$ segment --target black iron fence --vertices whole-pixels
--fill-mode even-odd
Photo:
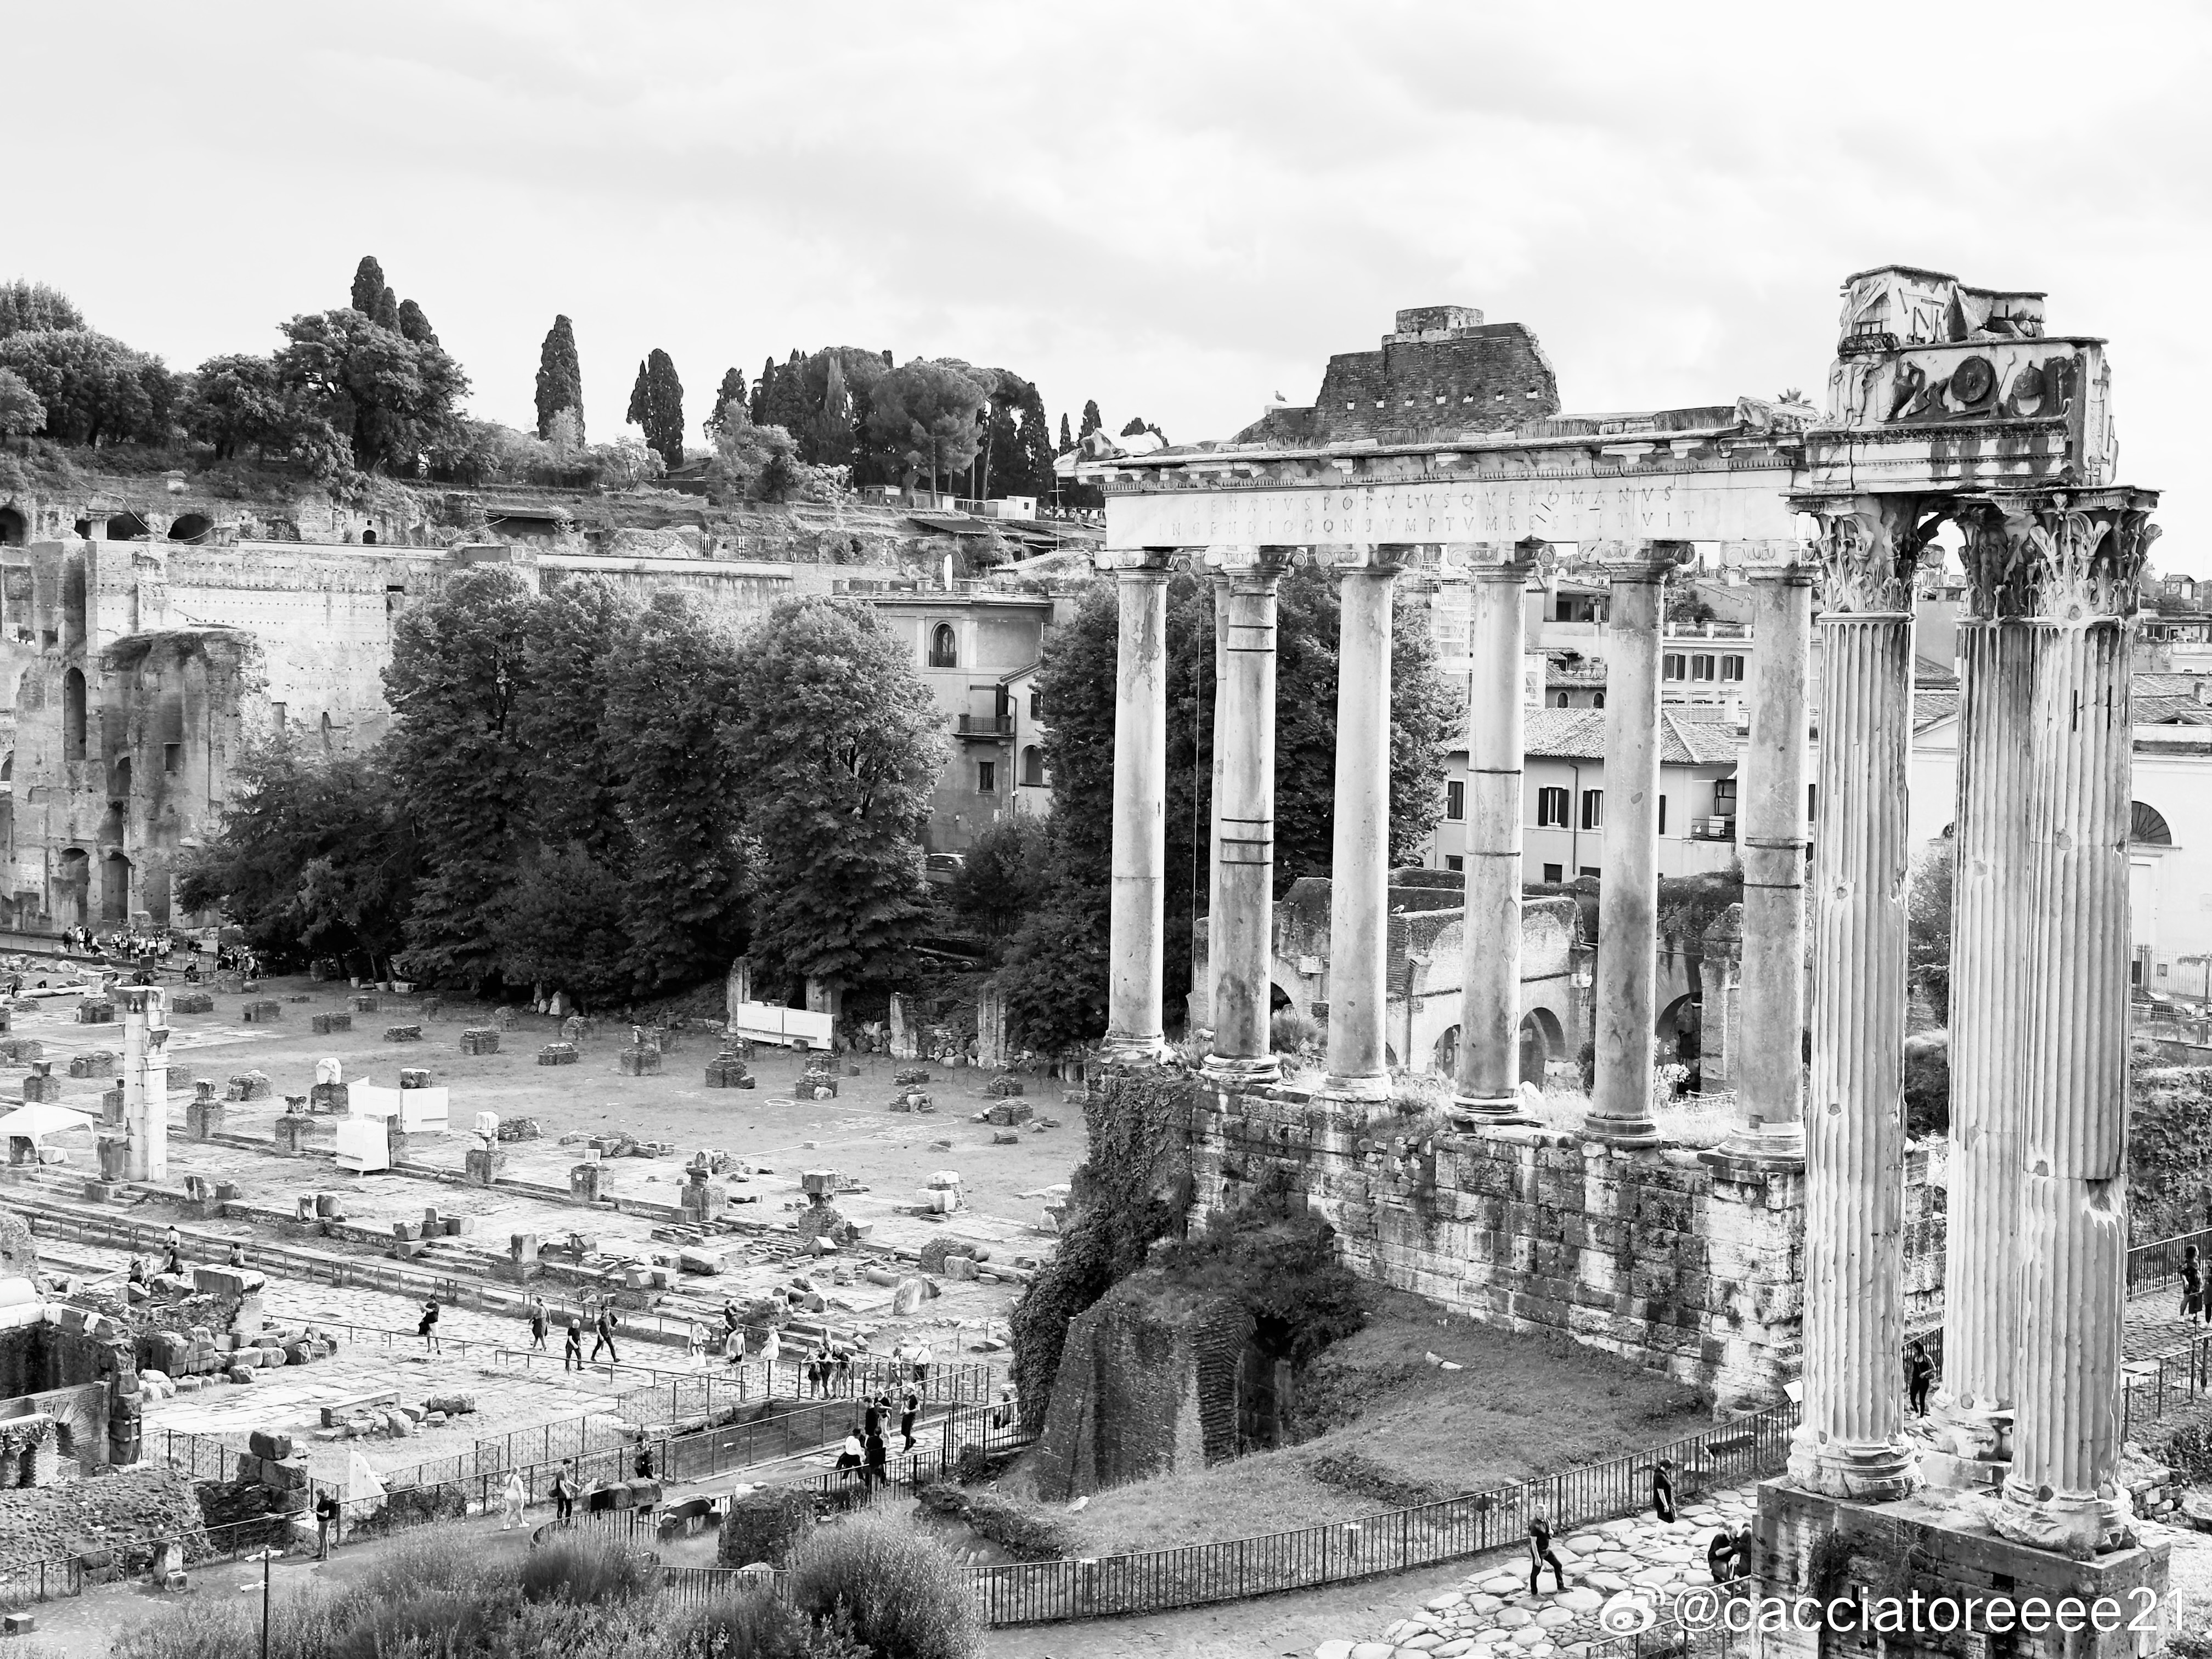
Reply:
[[[2212,1227],[2189,1231],[2131,1247],[2126,1257],[2126,1293],[2130,1297],[2179,1285],[2183,1263],[2190,1249],[2195,1249],[2202,1272],[2212,1272],[2212,1260],[2208,1260],[2208,1253],[2212,1253]]]

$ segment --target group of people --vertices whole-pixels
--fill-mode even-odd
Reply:
[[[2181,1286],[2179,1316],[2183,1322],[2192,1325],[2212,1322],[2212,1297],[2207,1295],[2204,1273],[2197,1247],[2192,1244],[2185,1248],[2179,1270]]]
[[[1707,1567],[1715,1583],[1753,1577],[1756,1563],[1756,1544],[1747,1520],[1733,1536],[1724,1528],[1715,1531],[1707,1549]],[[1553,1547],[1553,1532],[1547,1516],[1540,1510],[1530,1516],[1526,1530],[1530,1559],[1529,1594],[1540,1594],[1540,1575],[1547,1566],[1552,1571],[1557,1592],[1568,1589],[1564,1566]],[[1674,1465],[1662,1457],[1652,1464],[1652,1510],[1660,1522],[1671,1524],[1676,1518]]]
[[[914,1425],[923,1399],[918,1384],[908,1381],[896,1401],[886,1389],[866,1401],[861,1422],[846,1437],[835,1466],[838,1471],[848,1474],[858,1469],[864,1486],[888,1485],[889,1432],[893,1413],[896,1415],[896,1431],[902,1440],[900,1455],[911,1455],[915,1444]]]

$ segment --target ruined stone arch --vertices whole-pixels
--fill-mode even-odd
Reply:
[[[24,514],[11,506],[0,507],[0,546],[24,546],[28,540],[28,522]]]
[[[176,542],[197,544],[205,541],[214,532],[214,522],[209,515],[198,513],[187,513],[173,520],[168,528],[167,539]]]
[[[1549,1009],[1539,1006],[1528,1011],[1519,1025],[1519,1074],[1522,1080],[1542,1087],[1547,1066],[1554,1060],[1567,1058],[1565,1034],[1556,1015]]]
[[[64,676],[63,734],[64,763],[85,759],[87,717],[85,678],[81,670],[71,666]]]
[[[151,530],[145,519],[137,512],[125,512],[108,518],[106,523],[106,539],[112,541],[126,541],[151,538]]]

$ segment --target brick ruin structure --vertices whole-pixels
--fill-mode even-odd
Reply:
[[[1408,312],[1345,409],[1271,414],[1230,444],[1067,457],[1062,466],[1107,492],[1107,552],[1120,593],[1108,1054],[1131,1066],[1161,1056],[1166,580],[1179,562],[1215,572],[1222,611],[1207,1008],[1215,1030],[1190,1148],[1203,1202],[1224,1203],[1262,1163],[1291,1175],[1364,1271],[1479,1316],[1559,1327],[1714,1384],[1724,1402],[1802,1389],[1790,1472],[1761,1490],[1761,1577],[1782,1594],[1817,1587],[1838,1559],[1893,1550],[1942,1595],[2106,1594],[2166,1583],[2166,1547],[2136,1541],[2118,1464],[2125,1212],[2130,629],[2156,495],[2118,483],[2104,343],[2047,332],[2042,297],[1895,265],[1850,277],[1825,411],[1753,401],[1633,415],[1480,419],[1466,398],[1463,319]],[[1739,828],[1745,878],[1732,988],[1737,1122],[1723,1146],[1697,1157],[1662,1145],[1652,1113],[1660,622],[1666,585],[1703,541],[1749,575],[1760,643]],[[1593,991],[1596,1082],[1580,1132],[1559,1136],[1521,1121],[1523,591],[1562,544],[1608,586],[1605,876]],[[1966,646],[1952,1018],[1957,1054],[1944,1304],[1945,1427],[1940,1450],[1907,1437],[1898,1372],[1911,1293],[1902,1076],[1913,575],[1944,526],[1960,537],[1974,611]],[[1451,1130],[1382,1146],[1365,1126],[1389,1094],[1389,709],[1393,582],[1412,568],[1473,587],[1463,955]],[[1275,590],[1295,558],[1334,568],[1343,584],[1324,1079],[1311,1091],[1283,1088],[1271,1046]],[[1804,743],[1815,589],[1821,601],[1817,811],[1808,876]],[[2020,1638],[2020,1651],[2118,1652],[2131,1634]],[[1766,1637],[1778,1650],[1813,1651],[1818,1631]],[[1810,994],[1802,974],[1807,882],[1814,915]],[[1810,1025],[1809,1097],[1798,1055]]]

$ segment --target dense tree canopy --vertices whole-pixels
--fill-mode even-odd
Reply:
[[[436,344],[415,341],[350,307],[295,317],[282,327],[288,342],[274,359],[280,382],[300,399],[301,408],[319,416],[349,441],[354,462],[364,471],[410,471],[428,447],[451,436],[459,418],[458,404],[469,388],[467,377]]]
[[[715,395],[714,407],[702,426],[703,433],[711,440],[720,435],[726,418],[726,411],[734,405],[738,410],[750,411],[745,380],[740,370],[732,366],[726,370]]]
[[[19,378],[41,402],[46,434],[63,443],[96,446],[104,443],[158,442],[169,437],[179,392],[177,378],[156,358],[140,354],[110,337],[82,329],[31,329],[0,337],[0,367]]]
[[[23,332],[46,331],[80,331],[87,328],[83,317],[64,295],[49,285],[21,278],[0,284],[0,338]]]
[[[46,420],[45,403],[24,380],[12,370],[0,368],[0,437],[16,437],[42,431]]]
[[[917,359],[885,374],[874,386],[868,421],[870,434],[887,450],[899,456],[910,472],[927,477],[933,491],[947,475],[963,471],[975,457],[981,436],[981,423],[989,404],[988,392],[959,368]]]
[[[626,422],[641,427],[647,445],[659,453],[670,468],[682,465],[684,437],[683,388],[669,353],[655,347],[640,367],[626,415]]]

